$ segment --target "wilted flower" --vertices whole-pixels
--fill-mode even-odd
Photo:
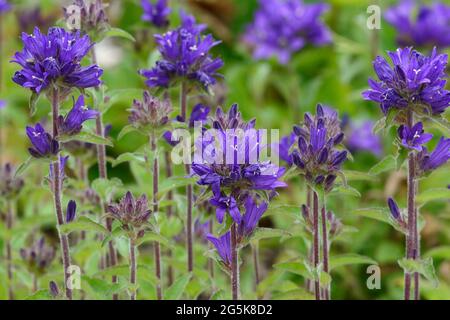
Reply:
[[[347,158],[347,151],[335,148],[344,140],[344,134],[341,132],[340,125],[336,112],[328,108],[324,108],[318,104],[315,118],[306,112],[302,126],[294,126],[294,132],[298,137],[298,148],[292,154],[293,163],[302,171],[309,182],[318,185],[323,185],[326,191],[331,190],[337,175],[343,163]]]
[[[75,201],[74,200],[70,200],[68,203],[66,213],[66,221],[64,222],[68,223],[72,222],[75,218],[76,216],[76,212],[77,206]]]
[[[135,100],[133,101],[133,105],[130,111],[129,122],[135,127],[141,129],[156,129],[165,125],[169,122],[169,117],[172,111],[172,105],[168,99],[159,100],[159,99],[151,95],[148,91],[144,91],[143,96],[143,101]]]
[[[168,16],[172,10],[168,7],[167,0],[141,0],[141,5],[144,12],[142,16],[142,20],[151,23],[155,26],[159,28],[165,27],[169,25]]]
[[[0,196],[3,198],[10,198],[16,196],[20,192],[24,185],[24,181],[20,178],[15,176],[15,172],[14,168],[10,163],[6,163],[4,166],[0,166]]]
[[[279,62],[283,64],[288,63],[292,55],[300,50],[309,44],[320,46],[331,42],[331,37],[330,32],[320,19],[321,15],[329,8],[325,3],[310,4],[306,4],[301,0],[259,0],[259,8],[255,15],[253,23],[247,29],[244,39],[247,43],[253,47],[253,56],[257,59],[270,59],[273,55],[277,57]]]
[[[238,233],[240,238],[247,238],[251,236],[256,228],[260,219],[267,209],[268,207],[268,203],[263,201],[258,205],[255,200],[251,197],[247,197],[245,204],[245,212],[242,218],[241,222],[238,226]]]
[[[149,218],[152,211],[148,209],[148,201],[146,195],[142,195],[140,198],[136,199],[133,196],[131,192],[127,192],[125,196],[121,199],[119,203],[110,204],[107,209],[108,214],[113,218],[117,220],[121,223],[123,228],[128,231],[133,231],[138,233],[142,231]]]
[[[46,270],[51,264],[55,257],[55,249],[51,246],[47,245],[43,237],[36,241],[30,248],[24,248],[20,249],[20,255],[21,257],[27,265],[28,269],[33,273],[39,275],[44,274]]]
[[[420,114],[427,113],[425,114],[440,115],[450,104],[450,92],[445,90],[446,78],[447,55],[437,53],[436,49],[433,50],[430,56],[425,56],[411,48],[405,48],[403,49],[398,49],[394,52],[387,52],[393,63],[392,68],[383,57],[379,56],[373,61],[374,69],[380,81],[369,79],[369,84],[371,88],[363,93],[363,97],[367,100],[371,100],[380,104],[382,111],[386,115],[391,108],[404,109],[410,108]]]
[[[66,135],[68,136],[75,135],[81,132],[83,123],[88,120],[94,119],[98,116],[99,112],[95,110],[89,109],[85,103],[84,95],[80,95],[73,107],[66,116],[65,119],[63,116],[59,116],[58,121],[58,135]]]
[[[426,173],[430,171],[434,170],[446,163],[450,158],[450,139],[448,138],[441,137],[438,143],[433,152],[429,153],[426,147],[423,147],[422,151],[418,153],[417,157],[418,161],[419,169],[421,173]]]
[[[450,46],[450,6],[440,2],[435,2],[429,6],[418,2],[414,0],[402,0],[398,5],[390,8],[386,12],[385,19],[396,28],[398,33],[397,38],[397,42],[402,46],[413,46],[420,47],[425,46],[430,47],[437,46],[442,49],[446,47]]]
[[[38,158],[45,158],[54,156],[58,153],[59,149],[59,145],[57,141],[48,133],[43,128],[40,123],[37,123],[35,127],[31,127],[27,126],[26,131],[28,137],[33,146],[34,147],[28,148],[29,152],[33,157]]]
[[[349,132],[348,137],[344,142],[349,151],[353,153],[359,151],[367,151],[372,153],[377,156],[381,155],[383,151],[381,140],[379,136],[373,133],[373,129],[374,123],[371,121],[366,121],[359,125],[350,124],[348,129],[344,128],[344,130]]]
[[[67,95],[72,88],[84,88],[95,87],[101,84],[100,77],[103,71],[97,65],[81,66],[81,61],[89,51],[92,45],[91,41],[87,35],[81,36],[79,32],[70,33],[61,28],[54,27],[49,29],[48,34],[42,34],[38,28],[35,28],[34,33],[30,35],[23,33],[22,40],[24,44],[24,48],[22,52],[17,52],[12,61],[20,65],[23,69],[15,73],[13,81],[26,88],[30,88],[34,92],[38,94],[50,87],[52,84],[62,90],[61,95]]]
[[[66,8],[63,8],[65,18],[73,30],[81,30],[88,33],[92,31],[100,32],[105,31],[108,27],[108,20],[107,15],[105,10],[106,6],[104,5],[102,0],[74,0],[72,4]],[[75,8],[77,7],[75,12]]]
[[[201,28],[194,24],[184,23],[178,28],[161,35],[155,35],[155,37],[162,59],[156,62],[156,66],[149,70],[141,70],[140,74],[147,78],[146,84],[151,87],[160,87],[167,88],[172,85],[177,81],[185,81],[197,83],[203,88],[207,90],[210,85],[214,85],[218,76],[217,70],[223,66],[223,61],[218,58],[213,59],[209,52],[211,48],[219,44],[221,41],[215,41],[211,34],[204,36],[200,33]],[[184,20],[189,19],[194,19],[185,17]]]
[[[9,4],[7,0],[0,0],[0,14],[1,14],[10,10],[11,9],[11,5]]]
[[[208,234],[206,238],[214,245],[221,259],[222,264],[228,269],[231,269],[231,239],[230,235],[231,235],[230,231],[229,231],[224,234],[218,238],[217,238],[210,234]]]
[[[418,122],[411,128],[406,125],[401,125],[398,129],[398,135],[401,141],[401,145],[408,149],[413,149],[418,151],[422,151],[422,145],[427,143],[432,139],[433,135],[428,133],[424,133],[423,126],[422,122]]]

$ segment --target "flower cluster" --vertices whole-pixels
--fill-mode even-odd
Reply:
[[[142,236],[144,232],[144,228],[147,223],[152,211],[148,209],[148,201],[146,195],[143,195],[137,199],[134,198],[131,192],[127,192],[125,196],[121,199],[119,203],[115,203],[108,205],[107,211],[109,216],[119,221],[124,229],[125,230],[130,232],[134,232],[133,237],[138,237]]]
[[[139,129],[156,129],[165,125],[169,122],[169,117],[172,111],[172,105],[168,99],[161,100],[151,95],[148,91],[144,91],[143,96],[143,101],[135,100],[133,101],[133,105],[131,109],[131,113],[129,117],[129,122],[135,127]]]
[[[162,59],[157,62],[155,67],[149,70],[141,70],[140,74],[147,78],[146,84],[151,87],[161,87],[166,88],[172,85],[176,82],[185,80],[197,83],[204,89],[208,89],[209,85],[214,85],[218,76],[217,70],[222,67],[223,61],[218,58],[213,58],[209,52],[212,48],[220,43],[220,41],[215,41],[211,34],[204,36],[201,33],[204,27],[195,24],[195,21],[191,16],[182,15],[183,22],[181,26],[162,35],[155,35],[156,40]]]
[[[80,95],[76,102],[74,101],[73,107],[65,117],[59,115],[57,126],[58,124],[58,134],[63,135],[70,136],[78,134],[82,130],[82,125],[86,120],[94,119],[98,116],[99,112],[88,108],[85,104],[85,100],[83,95]]]
[[[323,186],[326,191],[330,191],[332,187],[343,162],[347,159],[347,150],[338,150],[337,146],[343,142],[344,135],[341,131],[337,113],[333,109],[321,107],[320,103],[317,107],[316,117],[306,112],[302,126],[294,126],[294,132],[298,137],[298,148],[292,152],[292,157],[293,163],[302,171],[308,182],[317,185]]]
[[[167,27],[169,24],[168,16],[172,10],[168,7],[167,0],[158,0],[154,3],[150,0],[141,0],[141,5],[144,12],[142,16],[142,20],[150,23],[159,28]]]
[[[62,96],[66,95],[74,88],[84,89],[83,88],[95,87],[101,84],[100,77],[103,71],[96,65],[82,66],[81,61],[89,51],[92,45],[91,41],[87,35],[81,36],[80,32],[68,32],[61,28],[55,27],[49,29],[48,34],[42,34],[37,27],[31,35],[23,33],[22,40],[24,44],[24,48],[22,52],[17,52],[12,61],[20,65],[23,69],[16,72],[12,80],[21,86],[29,89],[38,94],[53,86],[58,87],[61,91]]]
[[[450,104],[450,91],[445,90],[446,80],[447,55],[437,53],[435,48],[429,56],[425,56],[411,48],[398,49],[394,52],[387,52],[393,64],[392,68],[389,64],[383,57],[378,56],[373,63],[375,71],[380,81],[369,79],[369,84],[371,88],[363,93],[363,97],[367,100],[371,100],[378,103],[385,115],[393,108],[404,110],[412,107],[417,114],[424,114],[440,115]]]
[[[20,192],[24,185],[24,181],[20,178],[15,176],[15,172],[13,167],[10,163],[6,163],[4,166],[0,166],[0,196],[3,198],[10,198],[16,196]]]
[[[306,4],[301,0],[259,0],[259,8],[255,15],[253,23],[249,26],[243,39],[254,48],[253,54],[256,59],[267,59],[276,56],[279,62],[283,64],[288,63],[294,53],[298,52],[305,46],[309,44],[317,46],[323,45],[329,43],[331,39],[330,31],[320,20],[321,15],[327,10],[328,6],[322,3],[310,4]]]
[[[419,4],[414,0],[402,0],[398,5],[390,8],[386,11],[385,18],[388,22],[396,28],[398,33],[397,40],[400,46],[432,47],[437,45],[440,49],[450,46],[450,6],[440,2],[436,2],[428,6],[423,4]]]
[[[26,129],[26,133],[29,139],[33,146],[28,149],[30,154],[35,158],[50,158],[57,155],[59,151],[59,143],[48,133],[45,130],[40,123],[37,123],[35,127],[31,127],[27,126]]]
[[[51,246],[47,245],[43,237],[36,241],[30,248],[22,248],[20,251],[20,255],[21,257],[27,265],[28,269],[35,274],[44,274],[46,269],[50,266],[55,257],[55,249]]]
[[[100,32],[104,31],[109,27],[107,15],[105,10],[105,6],[102,0],[74,0],[71,6],[64,8],[64,15],[66,20],[73,30],[81,30],[87,33],[92,31],[96,31]],[[77,11],[73,11],[75,7]]]

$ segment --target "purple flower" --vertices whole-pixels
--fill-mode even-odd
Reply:
[[[383,151],[380,136],[373,134],[373,127],[374,123],[371,121],[366,121],[358,126],[351,125],[350,129],[350,133],[346,143],[347,148],[352,152],[361,151],[361,150],[370,152],[377,156],[381,155]]]
[[[0,14],[1,14],[10,10],[11,9],[11,5],[9,4],[7,0],[0,0]]]
[[[233,196],[227,196],[223,194],[220,190],[220,185],[216,184],[212,185],[214,197],[210,200],[210,204],[216,207],[216,217],[219,223],[222,223],[226,212],[228,212],[234,221],[238,224],[241,222],[241,216],[237,202]]]
[[[48,133],[43,128],[40,123],[37,123],[35,127],[31,127],[27,126],[26,129],[26,133],[29,139],[33,146],[34,147],[28,148],[29,152],[33,157],[38,158],[45,158],[53,156],[57,154],[59,150],[59,145],[57,141]]]
[[[397,204],[393,198],[389,198],[388,200],[388,204],[392,217],[396,220],[398,220],[401,216],[401,214],[399,208]]]
[[[282,137],[280,140],[279,147],[279,153],[280,159],[284,161],[290,166],[293,164],[292,158],[290,154],[290,150],[292,146],[296,141],[297,137],[295,133],[291,133],[290,135]]]
[[[408,46],[431,47],[436,46],[442,49],[446,47],[450,46],[450,6],[439,2],[436,2],[428,6],[420,4],[413,0],[403,0],[396,6],[389,8],[386,12],[385,19],[398,30],[397,41],[400,46]]]
[[[76,215],[76,210],[77,206],[75,201],[74,200],[70,200],[68,203],[66,213],[66,221],[64,222],[68,223],[72,222],[75,219]]]
[[[95,87],[101,84],[100,77],[103,71],[97,65],[81,66],[81,61],[89,51],[92,45],[91,41],[87,35],[81,36],[80,32],[70,33],[61,28],[54,27],[49,29],[48,34],[42,34],[38,28],[35,28],[34,33],[30,35],[23,33],[22,40],[24,44],[24,48],[22,52],[17,52],[12,61],[20,65],[23,69],[15,73],[13,81],[26,88],[30,88],[34,92],[38,94],[50,87],[52,85],[58,86],[62,91],[62,95],[67,95],[72,88],[84,88]]]
[[[55,257],[55,249],[51,246],[46,244],[45,240],[42,236],[38,241],[34,242],[32,246],[28,248],[20,248],[20,255],[26,264],[28,269],[33,273],[39,275],[44,274],[46,270],[51,264]]]
[[[142,16],[142,20],[149,22],[159,28],[166,27],[169,23],[168,16],[172,10],[168,7],[167,0],[155,0],[157,1],[149,0],[141,0],[141,5],[144,12]]]
[[[65,177],[65,169],[69,156],[60,156],[59,159],[59,179],[62,183],[64,181]],[[49,180],[52,181],[53,181],[54,177],[53,175],[54,175],[53,163],[51,163],[49,167]]]
[[[223,66],[223,61],[218,58],[213,58],[209,52],[211,48],[219,44],[221,41],[215,41],[211,35],[203,36],[200,32],[201,28],[195,25],[188,24],[184,24],[180,27],[161,35],[155,35],[155,37],[162,59],[156,62],[156,66],[149,70],[141,70],[140,74],[147,78],[146,84],[151,87],[158,87],[167,88],[172,85],[178,80],[181,81],[185,80],[197,83],[204,89],[208,89],[209,85],[214,85],[218,76],[217,70]]]
[[[259,10],[255,14],[253,23],[249,25],[243,40],[253,47],[253,55],[255,59],[268,59],[275,55],[281,64],[287,64],[291,58],[291,56],[309,44],[320,46],[331,42],[331,37],[330,32],[320,19],[322,14],[329,8],[325,3],[310,4],[306,4],[301,0],[259,0]]]
[[[131,192],[127,192],[125,196],[121,199],[119,203],[116,203],[108,205],[107,210],[108,214],[113,218],[119,221],[124,229],[127,230],[142,231],[149,218],[152,211],[148,209],[148,201],[146,195],[143,195],[137,199],[134,198]]]
[[[423,126],[422,122],[418,122],[411,128],[406,125],[401,125],[398,129],[398,135],[401,141],[401,145],[408,149],[413,149],[418,151],[422,151],[422,145],[427,143],[432,139],[433,135],[428,133],[424,133]]]
[[[242,220],[238,227],[238,233],[242,238],[251,236],[257,226],[259,221],[266,210],[267,210],[268,206],[267,202],[263,202],[258,206],[253,197],[247,197],[245,204],[245,214],[243,215]]]
[[[68,136],[75,135],[81,132],[83,123],[88,120],[94,119],[99,115],[98,111],[90,109],[85,105],[85,100],[83,95],[80,95],[76,102],[74,100],[74,106],[66,116],[65,119],[63,116],[59,116],[58,121],[58,133],[61,135],[66,135]]]
[[[405,109],[406,108],[415,108],[415,111],[421,114],[425,113],[436,115],[443,113],[446,108],[450,105],[450,92],[445,90],[446,78],[447,55],[443,54],[437,54],[436,47],[432,52],[430,56],[425,56],[410,48],[398,49],[394,52],[387,52],[393,63],[392,68],[385,59],[379,56],[373,61],[374,69],[380,81],[369,79],[369,84],[371,88],[362,94],[365,99],[379,103],[385,116],[391,108]]]
[[[206,238],[215,246],[218,253],[224,265],[229,268],[231,267],[231,245],[230,230],[223,235],[218,238],[217,238],[210,234],[208,234]]]
[[[166,125],[169,121],[169,117],[172,111],[172,105],[168,99],[161,100],[151,95],[148,91],[144,91],[143,96],[143,100],[141,101],[135,99],[133,102],[133,105],[131,109],[131,113],[128,120],[132,124],[137,128],[144,129],[155,129],[162,126]]]
[[[450,158],[450,139],[448,138],[441,137],[438,143],[433,152],[429,153],[426,147],[423,147],[422,151],[417,155],[420,170],[423,172],[428,172],[436,169],[446,163]]]
[[[319,104],[316,113],[314,117],[308,113],[305,114],[302,126],[294,126],[294,132],[298,137],[298,145],[296,150],[292,154],[293,163],[301,170],[309,182],[319,185],[325,183],[325,188],[330,190],[343,163],[347,158],[347,150],[339,150],[336,146],[342,143],[344,136],[341,131],[340,124],[337,113],[333,110],[329,108],[325,108]]]

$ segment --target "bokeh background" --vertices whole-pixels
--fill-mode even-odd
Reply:
[[[214,53],[222,58],[225,64],[221,71],[225,78],[218,84],[216,97],[192,97],[212,104],[213,109],[219,104],[227,108],[233,103],[238,103],[245,118],[257,118],[258,127],[280,129],[283,135],[288,134],[304,112],[314,111],[317,102],[332,106],[354,126],[379,119],[383,114],[374,103],[363,101],[361,94],[367,87],[367,79],[374,76],[371,62],[374,56],[396,48],[396,30],[383,19],[380,30],[370,30],[366,27],[367,7],[372,4],[380,5],[382,12],[397,1],[335,0],[326,1],[331,8],[323,17],[333,34],[332,44],[318,48],[307,47],[293,56],[292,62],[283,67],[275,61],[255,61],[241,38],[258,5],[256,0],[204,0],[172,1],[171,27],[179,23],[178,9],[182,7],[208,26],[208,30],[223,43],[214,48]],[[388,224],[359,215],[354,209],[385,206],[387,196],[394,196],[401,206],[405,206],[406,183],[404,167],[371,177],[367,175],[354,175],[349,182],[361,195],[338,193],[329,199],[328,206],[347,226],[346,232],[332,244],[331,255],[357,254],[372,258],[381,268],[381,290],[368,290],[366,264],[342,265],[333,270],[332,298],[337,299],[401,299],[403,292],[403,272],[396,261],[404,256],[404,237]],[[1,153],[3,159],[16,165],[26,161],[28,144],[25,133],[25,125],[49,118],[48,101],[40,99],[37,113],[30,119],[28,107],[29,92],[10,81],[18,66],[8,62],[14,53],[22,48],[20,31],[31,32],[35,25],[45,30],[50,26],[62,23],[62,6],[69,2],[48,0],[36,1],[12,1],[13,11],[3,16],[2,86],[0,98],[7,101],[7,107],[1,111],[1,126],[4,137]],[[98,61],[104,69],[103,80],[108,89],[145,89],[144,81],[136,70],[151,67],[157,56],[152,39],[153,27],[141,21],[142,9],[138,0],[109,0],[108,14],[111,25],[126,30],[136,38],[136,43],[113,37],[97,45]],[[19,299],[30,295],[31,277],[17,252],[29,243],[31,234],[42,233],[57,246],[51,195],[41,179],[48,174],[46,165],[36,165],[25,173],[26,185],[16,205],[16,221],[12,239],[16,286]],[[244,298],[273,298],[304,284],[301,276],[281,271],[272,266],[276,263],[307,254],[306,241],[300,236],[282,240],[278,238],[260,241],[260,254],[263,282],[255,289],[249,248],[243,253],[242,290]],[[424,256],[433,258],[439,282],[437,289],[425,279],[422,288],[422,299],[450,299],[450,200],[445,198],[426,203],[420,210],[426,222],[422,235],[422,249]],[[83,263],[89,298],[105,298],[96,282],[99,278],[96,267],[98,243],[92,242],[78,247],[72,251],[78,262]],[[379,153],[355,149],[353,161],[346,164],[344,169],[367,173],[383,157],[395,152],[394,131],[379,137],[383,148]],[[151,193],[142,189],[143,173],[126,162],[114,167],[108,165],[109,176],[121,178],[125,189]],[[112,126],[111,137],[115,139],[127,120],[132,99],[128,96],[116,101],[103,119]],[[207,298],[202,288],[212,284],[201,277],[206,271],[205,244],[199,244],[196,249],[198,280],[190,282],[184,298]],[[304,182],[294,177],[271,206],[298,205],[304,203]],[[145,143],[145,138],[132,133],[114,143],[114,147],[107,150],[109,158],[113,159],[126,152],[133,152]],[[420,182],[420,191],[446,187],[450,182],[450,172],[448,164]],[[290,229],[301,228],[290,215],[274,213],[261,221],[262,226]],[[176,248],[175,258],[163,260],[165,266],[172,265],[178,274],[184,271],[185,249],[180,243]],[[46,289],[50,280],[61,278],[60,263],[56,260],[49,271],[40,277],[39,288]],[[147,278],[143,266],[140,298],[153,298],[151,279]],[[224,288],[223,297],[229,298],[227,277],[216,267],[216,287]],[[0,299],[7,299],[6,276],[4,263],[0,263]],[[141,248],[140,264],[151,266],[152,252],[150,244]],[[93,162],[88,174],[91,181],[99,175]],[[126,247],[118,249],[123,254],[121,261],[126,264]],[[180,222],[167,227],[180,232]],[[3,246],[3,225],[0,229],[0,246]],[[196,209],[195,216],[203,217],[201,210]],[[0,261],[4,261],[4,252],[0,252]],[[438,138],[440,131],[432,129]],[[178,93],[173,90],[174,102]],[[71,161],[69,168],[75,168]]]

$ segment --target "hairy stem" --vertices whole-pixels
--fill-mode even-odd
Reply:
[[[215,274],[214,265],[214,261],[213,259],[209,259],[208,262],[208,264],[210,276],[213,281],[213,292],[215,289],[215,285],[214,278]],[[209,229],[209,233],[212,234],[214,233],[214,219],[210,219]],[[213,245],[210,243],[209,245],[211,249]],[[209,217],[212,213],[211,212],[211,210],[208,210],[210,211]]]
[[[320,250],[319,235],[319,204],[317,192],[313,191],[313,233],[313,264],[315,269],[317,270],[319,263],[319,254]],[[320,300],[320,284],[319,279],[315,279],[314,287],[314,291],[316,300]]]
[[[192,219],[193,201],[193,188],[192,184],[188,184],[186,188],[187,206],[186,226],[187,244],[187,253],[188,259],[187,264],[188,272],[193,271],[194,262],[193,251],[193,223]],[[181,116],[184,122],[188,121],[186,120],[187,111],[187,86],[185,82],[182,82],[181,86],[180,97],[180,108]],[[190,164],[185,164],[185,170],[187,174],[190,174]]]
[[[13,281],[13,276],[12,253],[12,249],[11,240],[7,238],[6,245],[6,265],[8,280],[8,299],[10,300],[14,300],[15,294],[14,296]],[[9,199],[7,202],[7,209],[6,224],[7,230],[11,230],[13,225],[13,219],[14,215],[13,210],[13,205]]]
[[[231,266],[231,277],[232,295],[232,299],[235,300],[239,300],[240,283],[239,282],[239,264],[238,259],[237,236],[237,228],[236,223],[233,222],[231,228],[231,259],[232,257]]]
[[[323,268],[324,272],[329,272],[329,252],[328,235],[327,224],[326,213],[325,200],[322,207],[321,215],[322,225],[322,250],[323,264]],[[323,291],[323,296],[324,300],[330,300],[330,288],[328,285],[326,289],[325,287]]]
[[[136,296],[137,292],[136,293],[137,273],[136,252],[136,247],[134,239],[130,239],[129,247],[130,265],[130,283],[132,287],[131,291],[130,292],[130,299],[132,300],[136,300]]]
[[[62,183],[60,173],[61,170],[60,165],[60,154],[55,155],[57,160],[52,163],[53,169],[53,189],[55,212],[58,226],[62,226],[65,222],[63,212],[61,200],[62,196]],[[67,235],[60,232],[58,227],[58,232],[63,260],[64,274],[65,281],[64,281],[66,296],[70,301],[72,298],[72,289],[67,285],[70,277],[68,270],[71,263],[70,258],[69,243]],[[56,140],[58,133],[57,120],[59,116],[59,93],[58,89],[54,88],[52,94],[52,114],[53,136]]]
[[[153,162],[153,194],[152,198],[153,206],[153,214],[157,213],[159,209],[158,199],[159,183],[159,166],[157,144],[157,140],[155,134],[150,135],[150,144],[152,152]],[[156,292],[158,300],[162,300],[162,292],[161,269],[161,262],[160,243],[157,241],[155,241],[154,246],[155,268],[155,273],[157,280]]]
[[[252,247],[253,263],[255,275],[255,281],[256,289],[258,286],[260,281],[259,262],[259,244],[257,241]]]
[[[306,205],[308,209],[309,212],[312,212],[311,202],[312,194],[311,188],[306,182]],[[306,290],[309,292],[313,292],[311,280],[310,279],[306,279],[305,284]],[[313,262],[313,245],[311,245],[309,249],[308,258],[309,261],[312,266]]]
[[[170,154],[167,150],[164,155],[165,156],[166,172],[166,177],[169,178],[173,176],[173,172],[172,165],[170,157]],[[169,263],[168,270],[168,286],[171,286],[174,280],[174,271],[172,265],[172,263]],[[166,208],[166,213],[169,218],[173,215],[173,209],[172,205],[168,205]],[[167,200],[172,202],[173,198],[173,192],[174,191],[170,190],[167,195]],[[167,252],[167,256],[168,256],[170,261],[172,254],[172,250],[169,248]]]

